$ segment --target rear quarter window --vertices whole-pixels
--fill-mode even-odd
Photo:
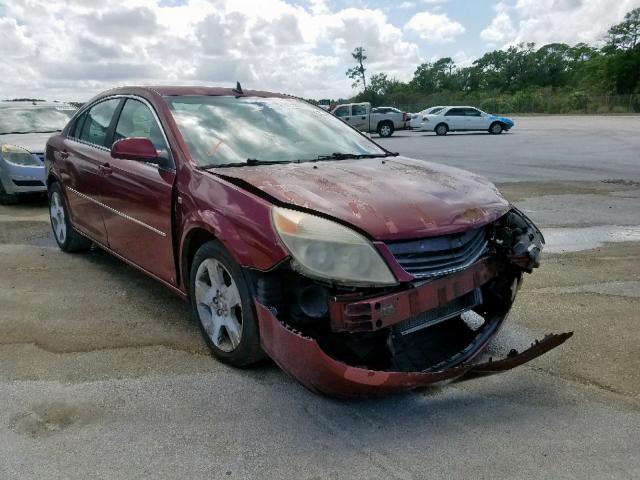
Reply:
[[[68,136],[72,138],[79,138],[80,134],[84,121],[86,117],[86,112],[76,118],[71,126],[69,130]]]

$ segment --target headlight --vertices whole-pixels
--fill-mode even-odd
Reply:
[[[21,166],[40,166],[41,164],[33,155],[33,154],[23,148],[7,144],[3,144],[0,148],[0,154],[7,162]]]
[[[317,216],[289,209],[274,207],[272,211],[272,219],[275,230],[291,254],[294,260],[294,268],[314,278],[327,279],[346,285],[392,285],[398,283],[386,264],[372,244],[360,234],[344,226]]]

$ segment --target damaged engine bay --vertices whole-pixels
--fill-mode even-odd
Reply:
[[[541,233],[526,216],[514,208],[490,224],[471,231],[416,241],[388,243],[384,245],[404,270],[413,276],[413,280],[391,287],[345,287],[306,277],[296,271],[294,262],[287,262],[267,274],[255,274],[255,300],[269,309],[281,323],[294,332],[314,340],[328,356],[347,365],[370,370],[392,372],[439,372],[465,364],[482,351],[498,330],[510,309],[522,281],[524,271],[528,273],[539,266],[544,239]]]

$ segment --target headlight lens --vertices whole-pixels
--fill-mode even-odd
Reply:
[[[370,242],[360,234],[342,225],[320,217],[290,209],[275,207],[271,210],[274,228],[294,259],[294,267],[311,277],[330,280],[347,285],[392,285],[398,283],[382,258]]]
[[[3,144],[0,148],[0,155],[8,162],[16,165],[25,166],[41,166],[40,162],[33,156],[33,154],[23,148],[7,144]]]

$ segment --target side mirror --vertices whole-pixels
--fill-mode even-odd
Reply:
[[[111,156],[115,158],[133,160],[156,163],[158,162],[158,153],[154,145],[148,138],[136,137],[132,137],[130,138],[125,138],[114,142],[111,148]]]

